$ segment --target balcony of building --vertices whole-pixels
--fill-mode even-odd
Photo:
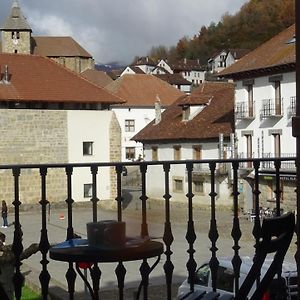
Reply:
[[[200,263],[198,253],[203,253],[210,262],[212,277],[217,273],[219,255],[225,252],[232,264],[234,272],[233,278],[237,279],[240,271],[240,256],[246,252],[252,257],[255,253],[255,249],[260,240],[261,219],[260,214],[260,204],[264,196],[261,190],[260,174],[265,164],[270,162],[278,187],[283,163],[295,164],[295,156],[287,158],[268,158],[213,160],[118,163],[71,164],[49,165],[0,165],[1,176],[9,177],[13,199],[10,214],[12,225],[12,250],[14,255],[13,266],[13,280],[16,299],[20,299],[23,283],[30,270],[24,274],[21,261],[23,250],[30,242],[38,242],[39,272],[37,284],[45,300],[53,291],[53,280],[66,282],[65,298],[74,299],[90,299],[89,290],[93,295],[93,299],[98,299],[101,294],[101,285],[107,273],[101,271],[105,263],[97,262],[89,266],[94,281],[82,298],[78,298],[77,284],[82,281],[78,263],[78,258],[73,261],[67,259],[65,272],[53,267],[53,263],[64,264],[60,262],[54,262],[49,253],[58,242],[74,243],[74,239],[78,237],[78,225],[83,222],[96,222],[104,219],[105,212],[99,212],[99,207],[104,201],[100,197],[97,183],[101,182],[102,170],[109,167],[115,175],[115,193],[113,214],[118,221],[127,220],[124,203],[123,172],[124,167],[136,166],[140,171],[141,189],[136,191],[139,196],[139,208],[136,212],[138,225],[139,239],[146,242],[154,240],[162,246],[163,252],[151,253],[159,258],[154,263],[146,257],[137,262],[142,280],[141,285],[137,285],[135,296],[137,300],[140,293],[144,299],[173,299],[177,292],[176,278],[178,267],[185,270],[185,275],[180,279],[189,278],[189,291],[195,291],[195,272]],[[56,179],[50,176],[54,170],[59,170],[65,176],[65,197],[61,207],[65,212],[65,238],[59,241],[53,236],[53,226],[49,222],[49,207],[56,204],[49,201],[51,181]],[[196,217],[201,209],[194,194],[192,181],[194,170],[204,170],[209,174],[210,190],[206,195],[210,203],[205,214],[208,218],[206,233],[201,233],[197,224],[200,220]],[[225,224],[218,203],[218,192],[216,188],[218,166],[226,165],[230,170],[230,208],[226,214],[230,221],[225,233],[220,236],[219,231]],[[256,217],[253,222],[247,221],[248,215],[240,213],[244,205],[239,188],[239,173],[243,165],[250,163],[253,168],[253,188],[252,193],[254,201],[253,212]],[[34,187],[28,186],[25,190],[22,184],[25,177],[34,174],[36,187],[39,192],[39,201],[30,204],[39,206],[37,222],[32,229],[25,228],[24,217],[21,213],[26,192]],[[76,201],[73,195],[74,184],[73,173],[78,172],[83,168],[89,168],[92,187],[90,201],[86,202],[85,213],[78,216]],[[183,165],[188,193],[182,195],[182,201],[179,205],[182,216],[174,218],[173,211],[175,204],[172,200],[172,193],[170,173],[174,165]],[[111,275],[115,270],[115,280],[110,279],[110,283],[120,288],[115,299],[123,299],[126,288],[126,274],[132,272],[131,267],[121,260],[112,259],[115,263],[114,266],[109,265]],[[163,179],[161,183],[162,192],[160,198],[162,204],[157,211],[151,203],[149,186],[151,179],[147,173],[153,166],[159,167]],[[149,282],[152,276],[158,276],[160,285],[159,294],[162,298],[150,298],[154,288]],[[157,221],[159,212],[161,220],[161,235],[154,236],[150,225],[155,221],[148,217],[155,215]],[[274,206],[278,216],[282,210],[282,192],[278,189],[274,191],[276,200]],[[38,229],[39,235],[36,240],[30,240],[27,233]],[[183,225],[182,234],[178,237],[179,230],[177,224],[179,218]],[[211,291],[217,292],[217,281],[213,280]],[[293,243],[290,254],[295,255],[295,243]],[[234,294],[238,291],[240,285],[235,285]],[[109,255],[113,259],[115,249]],[[177,239],[183,240],[179,247]],[[65,280],[60,278],[64,275],[58,273],[65,273]],[[84,239],[86,232],[80,232]],[[247,247],[243,237],[247,237]],[[64,228],[55,227],[57,231]],[[70,296],[66,296],[67,290]],[[218,299],[217,293],[214,299]]]
[[[281,118],[283,115],[283,98],[278,99],[276,98],[272,99],[266,99],[262,100],[262,104],[260,112],[260,115],[261,119],[270,118]]]
[[[290,96],[290,101],[289,105],[287,109],[288,118],[294,117],[296,114],[296,96],[292,96],[291,98]]]
[[[245,101],[246,102],[240,102],[236,104],[235,109],[235,113],[236,119],[240,119],[241,120],[246,119],[251,120],[255,118],[255,102],[250,103]]]

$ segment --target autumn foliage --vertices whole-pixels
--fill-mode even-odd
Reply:
[[[167,50],[165,46],[154,47],[149,51],[149,55],[154,59],[158,59],[159,54],[164,53],[169,60],[180,59],[184,57],[194,59],[199,58],[202,63],[206,64],[207,60],[215,53],[223,49],[234,48],[253,49],[295,22],[295,0],[251,0],[243,5],[239,11],[234,15],[224,14],[219,22],[216,24],[212,22],[208,27],[202,26],[198,33],[192,38],[184,37],[178,41],[177,45]]]

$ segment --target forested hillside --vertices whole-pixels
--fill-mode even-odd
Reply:
[[[241,7],[240,11],[233,15],[225,13],[217,24],[211,23],[208,27],[202,26],[198,33],[193,38],[184,37],[179,40],[176,46],[168,48],[162,45],[152,48],[148,54],[152,59],[158,59],[162,57],[166,57],[171,61],[186,57],[193,59],[199,58],[202,64],[206,64],[208,59],[219,50],[231,48],[236,48],[253,49],[284,29],[293,24],[295,19],[295,0],[251,0]]]

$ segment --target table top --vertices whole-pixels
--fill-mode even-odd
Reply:
[[[60,261],[71,262],[109,262],[130,261],[156,257],[162,254],[164,250],[163,243],[147,239],[137,238],[127,238],[125,244],[119,247],[115,247],[103,245],[97,246],[90,246],[87,239],[72,239],[58,244],[50,248],[49,253],[51,259]]]

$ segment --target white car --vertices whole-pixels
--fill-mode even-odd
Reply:
[[[226,257],[218,258],[219,264],[217,275],[217,291],[220,295],[227,294],[233,295],[234,291],[234,274],[231,259],[233,258]],[[297,290],[297,273],[296,264],[284,262],[282,269],[282,276],[285,281],[285,285],[286,297],[283,299],[292,300],[296,300],[298,295]],[[191,295],[187,298],[190,300],[197,299],[197,291],[204,291],[208,292],[212,291],[211,276],[211,271],[209,265],[209,261],[202,264],[197,270],[195,276],[195,283],[194,288],[195,294],[195,298]],[[241,257],[242,263],[240,269],[239,285],[241,285],[246,277],[253,263],[253,259],[249,257]],[[190,286],[188,280],[185,280],[178,289],[177,300],[181,299],[190,292]],[[268,294],[265,295],[264,299],[273,299],[272,296],[279,284],[274,281],[274,285],[271,284]],[[272,262],[271,260],[266,259],[260,274],[263,276]],[[255,291],[255,283],[249,294],[250,297]]]

